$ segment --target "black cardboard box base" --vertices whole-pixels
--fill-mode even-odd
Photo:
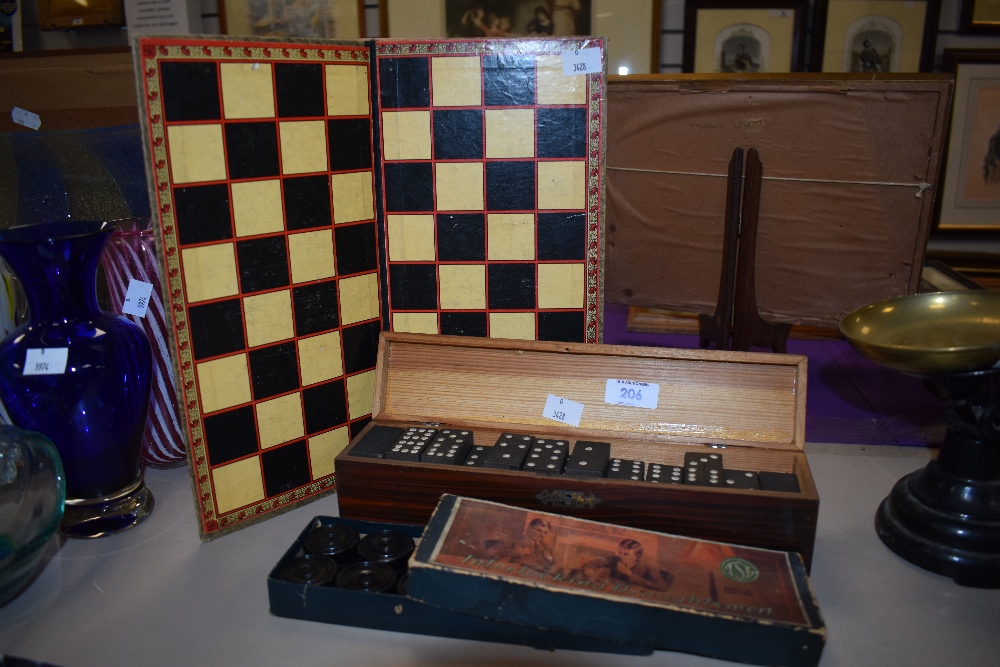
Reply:
[[[527,510],[490,502],[446,495],[442,498],[411,561],[408,596],[463,613],[570,634],[754,664],[811,667],[818,663],[825,641],[825,629],[799,554],[674,536]]]
[[[296,583],[281,579],[280,574],[287,563],[303,552],[303,544],[309,532],[318,526],[345,524],[364,534],[377,530],[397,529],[415,538],[420,536],[423,527],[394,525],[320,516],[312,520],[268,575],[267,584],[271,612],[277,616],[349,626],[452,638],[518,644],[546,650],[559,649],[646,656],[653,651],[648,647],[578,636],[492,620],[430,605],[403,595],[392,593],[375,593]]]

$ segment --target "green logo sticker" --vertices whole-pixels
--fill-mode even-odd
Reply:
[[[741,558],[728,558],[720,564],[720,569],[725,576],[731,580],[741,583],[749,583],[754,581],[759,577],[760,573],[756,566],[748,560]]]

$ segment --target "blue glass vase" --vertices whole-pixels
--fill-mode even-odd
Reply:
[[[142,521],[152,509],[154,499],[143,481],[140,465],[140,446],[149,405],[152,364],[151,348],[143,331],[129,320],[103,312],[97,303],[96,272],[103,247],[114,227],[104,222],[59,221],[0,230],[0,253],[20,280],[28,305],[28,320],[0,342],[0,401],[13,425],[45,434],[57,447],[65,470],[66,503],[61,530],[70,537],[96,537],[120,532]]]

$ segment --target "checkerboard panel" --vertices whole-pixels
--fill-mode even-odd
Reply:
[[[515,338],[597,342],[599,338],[601,144],[603,121],[602,83],[600,75],[563,75],[561,51],[585,46],[578,40],[552,40],[519,44],[515,53],[503,52],[503,43],[385,42],[376,43],[376,70],[380,122],[375,140],[381,158],[387,266],[383,276],[389,324],[394,330]]]
[[[603,46],[601,40],[481,41],[369,42],[345,45],[178,38],[142,38],[139,45],[144,128],[161,263],[173,316],[173,349],[183,382],[182,395],[203,535],[213,536],[334,488],[334,458],[371,418],[378,337],[383,326],[425,333],[597,342],[600,338],[601,194],[604,93],[601,75],[562,76],[560,51]]]
[[[369,91],[370,51],[366,46],[297,45],[283,49],[273,44],[155,38],[141,42],[146,132],[153,176],[162,260],[174,316],[174,347],[183,382],[183,396],[203,534],[210,536],[334,488],[334,457],[370,416],[377,340],[381,325],[371,100]]]

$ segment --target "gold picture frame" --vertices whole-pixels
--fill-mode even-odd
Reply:
[[[221,34],[261,37],[342,39],[359,39],[365,37],[365,23],[364,0],[219,0],[219,14]]]
[[[660,0],[380,0],[380,36],[399,39],[414,38],[506,37],[580,34],[608,37],[608,69],[609,73],[634,74],[654,73],[659,71],[660,22]],[[556,25],[547,33],[548,28],[532,32],[527,28],[538,8],[556,7],[558,12],[574,10],[578,29],[561,33]],[[495,25],[485,31],[475,29],[472,14],[465,21],[466,32],[459,29],[464,15],[480,9],[484,12],[478,20],[481,24],[490,14],[507,19],[507,26]],[[550,17],[562,26],[551,10]]]
[[[935,41],[941,6],[940,0],[817,0],[814,48],[812,55],[812,69],[824,72],[880,72],[903,73],[928,72],[933,69]]]
[[[942,181],[942,190],[937,200],[938,207],[935,232],[956,232],[1000,233],[1000,153],[1000,78],[1000,49],[945,49],[942,70],[955,73],[955,92]]]
[[[95,0],[88,2],[80,3],[73,0],[38,0],[38,27],[42,30],[70,30],[88,26],[106,25],[111,26],[119,26],[125,23],[123,0]]]
[[[758,2],[746,2],[742,0],[690,0],[686,5],[684,36],[683,71],[703,73],[788,73],[802,70],[808,8],[807,0],[777,0]]]
[[[1000,0],[962,0],[962,12],[960,20],[960,32],[965,33],[993,34],[1000,33]]]

